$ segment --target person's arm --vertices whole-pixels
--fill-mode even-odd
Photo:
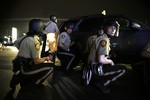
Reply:
[[[59,34],[59,30],[57,24],[55,24],[55,31],[58,35]]]
[[[52,56],[50,54],[49,56],[40,58],[39,55],[39,51],[40,43],[39,42],[35,42],[35,39],[34,41],[29,39],[31,41],[28,41],[29,47],[28,45],[30,52],[31,50],[31,58],[33,59],[34,63],[35,64],[39,64],[44,62],[45,61],[52,60]]]
[[[119,36],[120,24],[116,21],[117,26],[116,35],[114,36],[118,37]]]
[[[46,56],[48,57],[36,58],[33,59],[34,63],[34,64],[38,64],[42,63],[46,61],[52,60],[52,56]]]
[[[110,59],[109,59],[104,55],[100,55],[98,61],[99,59],[99,63],[104,64],[109,64],[113,66],[114,66],[114,62]]]
[[[69,48],[66,48],[64,44],[60,42],[58,43],[60,44],[58,44],[60,48],[61,48],[65,51],[69,51]]]

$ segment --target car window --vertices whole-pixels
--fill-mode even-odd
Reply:
[[[120,30],[131,30],[129,26],[129,20],[128,20],[124,18],[107,18],[106,17],[105,22],[108,20],[112,20],[111,19],[118,21],[118,22],[120,25]]]
[[[84,19],[81,23],[78,28],[78,31],[93,31],[98,30],[98,29],[102,24],[102,19],[100,18],[86,18],[88,19]]]
[[[69,24],[71,23],[75,25],[74,26],[77,24],[78,20],[69,20],[64,22],[59,26],[59,28],[60,32],[64,32],[65,31],[65,27]]]

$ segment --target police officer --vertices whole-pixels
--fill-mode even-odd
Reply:
[[[91,36],[87,39],[86,46],[84,53],[83,64],[83,79],[85,76],[84,75],[86,74],[84,74],[87,67],[87,59],[91,48],[94,43],[95,39],[99,37],[100,36],[104,35],[104,33],[103,26],[100,26],[99,30],[96,32],[98,33]]]
[[[54,33],[56,35],[56,39],[58,43],[59,34],[59,30],[57,24],[57,17],[54,15],[50,15],[49,20],[48,22],[44,23],[44,27],[45,25],[44,29],[43,33],[45,33],[40,36],[41,40],[42,42],[43,40],[43,42],[42,46],[43,44],[42,48],[43,46],[42,51],[41,57],[43,57],[47,55],[47,52],[45,48],[46,48],[46,44],[47,36],[48,33]]]
[[[86,43],[86,47],[84,52],[85,54],[89,54],[90,49],[92,46],[96,38],[98,38],[98,37],[103,35],[104,32],[103,27],[104,26],[100,26],[100,27],[96,35],[93,35],[89,37]]]
[[[113,81],[114,81],[125,73],[125,70],[123,69],[117,69],[116,71],[115,67],[111,68],[112,67],[106,65],[109,65],[114,66],[114,62],[109,58],[109,53],[111,49],[110,46],[110,38],[114,36],[118,36],[119,25],[117,21],[111,20],[107,21],[104,25],[104,34],[95,39],[94,44],[91,48],[88,58],[87,64],[88,62],[88,64],[91,68],[93,75],[96,87],[97,87],[104,93],[109,93],[108,85]],[[108,80],[107,81],[105,77],[109,75],[112,75],[112,79]],[[115,75],[117,76],[114,76]]]
[[[10,87],[13,88],[19,83],[20,83],[21,87],[28,86],[38,86],[42,85],[43,81],[53,72],[53,67],[48,64],[49,63],[44,63],[44,62],[52,59],[52,56],[48,55],[50,56],[40,58],[40,48],[39,35],[42,34],[44,24],[42,20],[38,19],[31,19],[29,23],[29,32],[27,32],[27,35],[19,38],[15,41],[15,45],[19,50],[19,51],[14,61],[14,74],[10,83]]]
[[[43,24],[47,27],[45,27],[45,31],[47,31],[47,33],[59,33],[59,30],[57,24],[57,17],[54,15],[50,15],[49,19],[51,19],[47,22]]]
[[[72,23],[66,26],[66,32],[62,32],[59,37],[58,48],[58,55],[57,55],[61,62],[61,66],[62,66],[65,72],[67,72],[71,71],[73,67],[75,67],[74,63],[75,59],[75,55],[73,51],[73,49],[71,49],[74,44],[74,41],[72,41],[71,36],[72,31],[74,27],[74,26]]]

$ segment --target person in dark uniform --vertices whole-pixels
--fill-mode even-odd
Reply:
[[[10,87],[13,88],[15,88],[16,85],[20,83],[21,87],[28,86],[38,86],[42,85],[42,84],[47,77],[53,72],[53,67],[48,63],[44,63],[47,61],[51,60],[52,58],[52,56],[51,55],[47,56],[41,58],[40,55],[40,50],[41,50],[40,46],[39,35],[42,34],[44,24],[42,20],[38,19],[31,19],[29,23],[29,32],[26,33],[26,36],[23,36],[17,39],[14,44],[18,49],[19,50],[17,55],[13,62],[13,64],[14,70],[13,68],[14,74],[10,83]]]
[[[61,66],[63,67],[64,71],[68,73],[68,72],[72,71],[73,68],[76,67],[77,64],[75,64],[76,56],[74,51],[75,51],[74,47],[75,41],[72,41],[71,34],[74,27],[74,25],[72,24],[70,24],[66,26],[66,32],[62,32],[59,37],[58,47],[58,51],[57,55],[61,62]]]
[[[89,75],[93,75],[93,80],[96,87],[100,89],[103,93],[109,93],[108,85],[113,81],[114,81],[118,78],[122,76],[125,72],[125,70],[123,69],[115,69],[115,67],[110,67],[113,66],[114,66],[114,62],[110,59],[109,54],[111,49],[110,46],[110,38],[114,36],[118,36],[119,25],[117,21],[112,20],[108,20],[104,25],[104,34],[95,39],[94,43],[91,48],[89,54],[87,62],[91,70],[90,73],[92,72],[93,73]],[[112,78],[107,79],[107,76],[112,76]],[[90,80],[88,77],[88,85],[90,81]]]

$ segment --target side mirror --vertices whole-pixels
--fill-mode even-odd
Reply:
[[[141,25],[135,22],[130,22],[130,25],[129,25],[131,29],[137,30],[141,30]]]

